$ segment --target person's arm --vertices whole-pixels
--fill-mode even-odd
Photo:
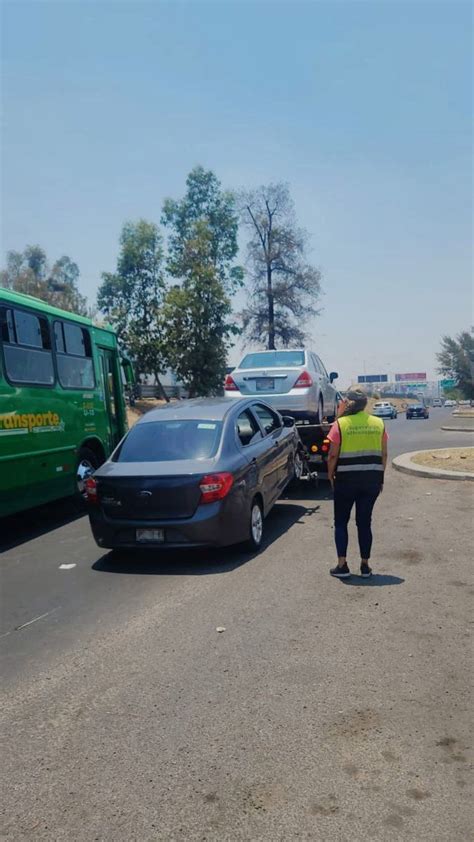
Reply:
[[[332,486],[334,486],[335,473],[338,459],[340,451],[340,443],[331,442],[328,457],[328,478]]]
[[[388,437],[384,436],[382,442],[382,462],[384,471],[384,473],[386,468],[388,455],[387,442],[387,438]]]

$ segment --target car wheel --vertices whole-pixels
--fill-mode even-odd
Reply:
[[[296,482],[297,481],[301,480],[303,473],[304,466],[303,459],[299,450],[296,450],[294,457],[294,463],[293,467],[294,471],[293,478]]]
[[[321,424],[324,416],[324,409],[323,400],[321,396],[320,396],[318,404],[318,412],[315,424]]]
[[[76,489],[75,496],[78,501],[85,501],[86,497],[85,488],[85,481],[99,466],[99,460],[95,452],[89,448],[84,447],[80,449],[76,466]]]
[[[263,538],[263,513],[262,506],[258,498],[254,498],[250,509],[249,530],[249,538],[246,544],[247,548],[253,551],[259,550],[261,546]]]
[[[337,408],[338,406],[337,401],[334,405],[333,414],[329,415],[327,419],[329,423],[333,423],[336,421],[337,415]]]

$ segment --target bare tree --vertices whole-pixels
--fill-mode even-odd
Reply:
[[[306,261],[308,233],[297,227],[293,203],[286,184],[278,183],[241,193],[239,199],[242,221],[249,233],[247,248],[247,261],[251,282],[247,305],[242,313],[243,331],[249,340],[259,343],[265,343],[268,349],[275,349],[277,341],[284,346],[303,343],[307,333],[304,326],[310,318],[320,313],[317,306],[321,293],[321,272]]]

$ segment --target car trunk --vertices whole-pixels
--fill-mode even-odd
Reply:
[[[241,394],[247,395],[272,394],[286,394],[294,387],[296,382],[304,369],[300,367],[285,368],[279,367],[280,368],[256,369],[241,370],[232,372],[232,377]]]
[[[133,475],[127,471],[127,475],[119,475],[97,476],[99,502],[105,514],[109,517],[115,519],[148,520],[153,521],[191,518],[195,512],[201,497],[199,482],[204,473],[164,475]],[[127,468],[133,468],[131,463]]]

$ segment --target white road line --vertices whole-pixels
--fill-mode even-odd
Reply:
[[[76,563],[70,563],[68,564],[61,564],[58,569],[68,570],[73,568],[76,567]]]
[[[56,608],[39,616],[15,628],[14,630],[17,631],[21,630],[42,619],[53,613],[58,610],[59,607]]]

